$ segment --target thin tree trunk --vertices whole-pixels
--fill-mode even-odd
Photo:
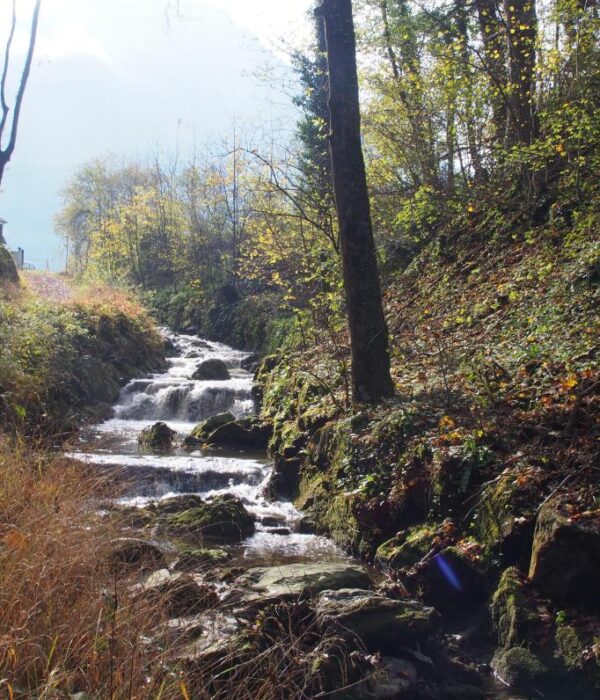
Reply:
[[[394,394],[394,386],[391,378],[387,327],[384,319],[378,269],[372,228],[364,160],[361,143],[360,116],[355,39],[351,0],[323,0],[315,12],[324,19],[327,47],[329,80],[330,142],[334,188],[339,225],[351,342],[353,395],[356,402],[376,402]]]

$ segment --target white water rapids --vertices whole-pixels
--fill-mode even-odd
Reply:
[[[118,502],[142,507],[150,502],[185,494],[197,494],[205,498],[227,493],[239,497],[256,520],[256,533],[241,544],[241,554],[254,562],[345,559],[344,555],[326,538],[296,532],[301,515],[290,502],[267,500],[263,494],[272,470],[265,455],[209,450],[186,451],[179,448],[169,454],[149,454],[138,449],[137,439],[142,429],[158,421],[164,421],[177,432],[179,444],[191,432],[197,423],[211,416],[228,411],[239,417],[253,414],[256,408],[252,394],[253,376],[239,366],[247,354],[217,343],[186,335],[165,333],[177,349],[177,356],[169,359],[167,371],[147,378],[133,380],[122,391],[113,418],[92,428],[81,440],[81,447],[70,456],[98,466],[120,470],[128,484],[126,493]],[[200,362],[217,357],[228,366],[231,378],[223,381],[198,381],[191,378]]]

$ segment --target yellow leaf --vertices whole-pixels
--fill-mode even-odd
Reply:
[[[448,416],[444,416],[439,420],[439,425],[440,429],[450,428],[454,428],[456,424],[455,425],[455,421],[450,417]]]

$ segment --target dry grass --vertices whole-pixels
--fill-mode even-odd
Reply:
[[[140,571],[121,575],[111,570],[109,553],[113,550],[115,538],[123,536],[123,528],[111,518],[100,517],[91,505],[113,488],[86,467],[68,459],[9,445],[0,439],[0,699],[67,699],[72,693],[84,692],[96,700],[209,700],[288,700],[326,696],[330,685],[352,684],[351,656],[342,641],[324,634],[307,604],[284,604],[251,614],[243,623],[244,631],[229,648],[196,658],[189,657],[190,639],[175,637],[166,624],[169,617],[167,601],[131,595],[132,584],[139,580]]]
[[[111,573],[107,556],[116,533],[111,524],[98,518],[89,508],[90,498],[99,494],[104,486],[80,465],[61,458],[54,458],[9,447],[2,443],[0,451],[0,688],[6,688],[7,697],[63,697],[62,693],[87,692],[98,698],[144,698],[153,696],[146,679],[159,676],[160,656],[148,660],[143,641],[163,619],[159,604],[150,609],[143,603],[128,596],[129,581],[118,579]]]

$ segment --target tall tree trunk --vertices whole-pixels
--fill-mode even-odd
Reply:
[[[495,141],[503,140],[506,131],[508,103],[507,92],[508,77],[506,67],[506,30],[499,16],[497,8],[497,0],[474,0],[477,11],[479,28],[483,45],[483,52],[485,60],[485,68],[489,78],[492,95],[491,102]]]
[[[507,140],[510,145],[530,145],[536,137],[538,130],[538,120],[535,102],[535,76],[537,32],[538,28],[535,0],[504,0],[509,54],[509,97],[510,107],[507,128]]]
[[[394,395],[394,386],[391,378],[387,327],[384,319],[378,269],[371,219],[365,167],[361,141],[359,96],[356,59],[355,38],[351,0],[323,0],[315,12],[324,19],[327,48],[329,80],[330,143],[334,189],[338,216],[351,341],[353,396],[357,402],[375,402]]]

